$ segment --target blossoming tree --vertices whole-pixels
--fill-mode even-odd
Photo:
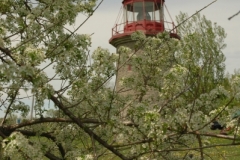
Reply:
[[[91,56],[93,63],[89,63],[89,48],[91,44],[90,35],[78,34],[65,27],[74,23],[76,17],[80,12],[92,16],[97,0],[38,0],[34,1],[22,0],[1,0],[0,5],[0,87],[2,116],[0,129],[1,143],[0,159],[32,159],[36,160],[49,159],[53,160],[70,159],[162,159],[203,159],[210,156],[205,149],[223,145],[222,144],[211,144],[211,137],[227,139],[229,143],[224,145],[240,145],[238,135],[238,117],[231,122],[231,114],[238,108],[240,91],[240,82],[238,74],[227,79],[224,75],[224,57],[223,53],[225,33],[222,28],[199,15],[178,27],[181,40],[171,39],[168,33],[162,33],[154,37],[147,37],[141,32],[134,33],[132,37],[136,42],[136,50],[142,50],[139,55],[127,48],[120,48],[119,53],[126,62],[131,60],[133,73],[121,79],[122,87],[130,90],[135,94],[123,95],[105,85],[115,74],[119,68],[115,69],[115,64],[118,60],[118,56],[105,49],[97,48]],[[218,118],[232,128],[232,134],[226,136],[211,132],[210,128],[211,122]],[[27,119],[30,109],[28,99],[33,97],[35,101],[34,106],[38,118],[32,119]],[[10,121],[13,114],[22,116],[25,120],[16,124]],[[179,22],[186,18],[187,14],[181,14],[177,17]],[[50,117],[45,116],[54,109]],[[124,111],[124,118],[120,117]]]

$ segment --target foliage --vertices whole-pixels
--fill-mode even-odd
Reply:
[[[197,14],[192,20],[185,23],[178,29],[182,40],[171,39],[168,32],[161,33],[154,37],[146,37],[142,32],[137,32],[132,35],[132,39],[137,42],[134,47],[136,52],[124,47],[119,48],[119,53],[122,57],[123,62],[131,59],[132,74],[121,78],[121,88],[114,90],[107,88],[105,84],[109,81],[116,72],[115,65],[119,57],[105,49],[97,48],[91,56],[93,63],[89,63],[89,48],[92,42],[89,35],[78,34],[66,28],[67,24],[73,24],[78,13],[85,13],[90,16],[94,13],[95,0],[38,0],[34,1],[18,0],[2,0],[0,4],[0,80],[1,108],[5,113],[0,125],[1,147],[1,158],[12,159],[49,159],[54,160],[67,159],[112,159],[117,157],[121,159],[191,159],[204,159],[209,157],[204,148],[211,148],[221,144],[211,144],[210,137],[229,139],[228,145],[239,145],[239,120],[231,121],[231,115],[239,108],[240,88],[240,78],[237,74],[228,78],[224,76],[224,57],[223,53],[225,33],[223,29]],[[232,135],[224,136],[208,131],[212,121],[218,118],[233,128]],[[38,116],[32,120],[26,119],[19,124],[7,122],[12,114],[21,113],[22,118],[27,118],[30,109],[28,99],[33,97],[35,101],[34,107]],[[187,15],[181,13],[177,20],[182,21]],[[130,90],[129,94],[118,93],[122,89]],[[50,107],[46,107],[47,103]]]

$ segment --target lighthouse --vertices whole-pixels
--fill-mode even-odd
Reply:
[[[179,39],[181,38],[177,35],[177,31],[173,22],[169,14],[170,20],[171,21],[167,21],[166,16],[164,13],[164,10],[167,9],[165,5],[165,0],[123,0],[122,4],[122,8],[119,15],[119,20],[116,21],[116,23],[112,29],[112,36],[108,42],[112,45],[118,50],[120,46],[128,47],[134,51],[134,47],[135,41],[131,39],[131,34],[137,31],[141,31],[147,36],[155,36],[159,33],[166,31],[170,33],[170,37]],[[116,87],[117,92],[122,89],[119,83],[120,79],[134,73],[132,73],[131,69],[131,64],[122,62],[120,54],[119,59],[117,66]],[[137,54],[141,54],[141,50],[139,50]],[[128,94],[130,92],[124,92],[124,94]]]

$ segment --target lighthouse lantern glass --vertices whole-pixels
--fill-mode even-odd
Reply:
[[[158,22],[159,22],[163,20],[163,8],[161,4],[160,3],[156,3],[154,6],[154,17],[155,15],[154,20]]]
[[[144,2],[138,2],[130,3],[124,6],[124,20],[125,22],[142,21],[142,20],[155,21],[159,22],[163,20],[163,9],[161,3],[151,2],[146,2],[142,1]]]
[[[134,21],[133,17],[134,19],[133,12],[133,4],[129,4],[125,6],[124,12],[125,16],[124,16],[125,18],[125,22],[130,22]]]
[[[145,6],[144,10],[145,14],[145,19],[148,20],[155,20],[155,16],[154,13],[155,15],[154,3],[152,2],[145,2]]]
[[[134,17],[134,21],[137,21],[144,20],[144,15],[143,6],[143,2],[135,2],[134,4],[133,2],[134,9],[133,7]]]

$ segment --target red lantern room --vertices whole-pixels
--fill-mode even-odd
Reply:
[[[164,5],[165,0],[123,0],[123,7],[120,13],[120,17],[118,18],[122,18],[121,22],[117,22],[113,28],[112,31],[112,36],[110,40],[109,41],[113,46],[117,47],[122,40],[127,38],[125,37],[129,37],[133,32],[139,30],[143,31],[146,35],[153,36],[157,34],[166,30],[166,31],[170,31],[171,38],[172,37],[177,38],[181,38],[177,35],[175,27],[173,22],[168,22],[165,20],[164,9],[165,3]]]

